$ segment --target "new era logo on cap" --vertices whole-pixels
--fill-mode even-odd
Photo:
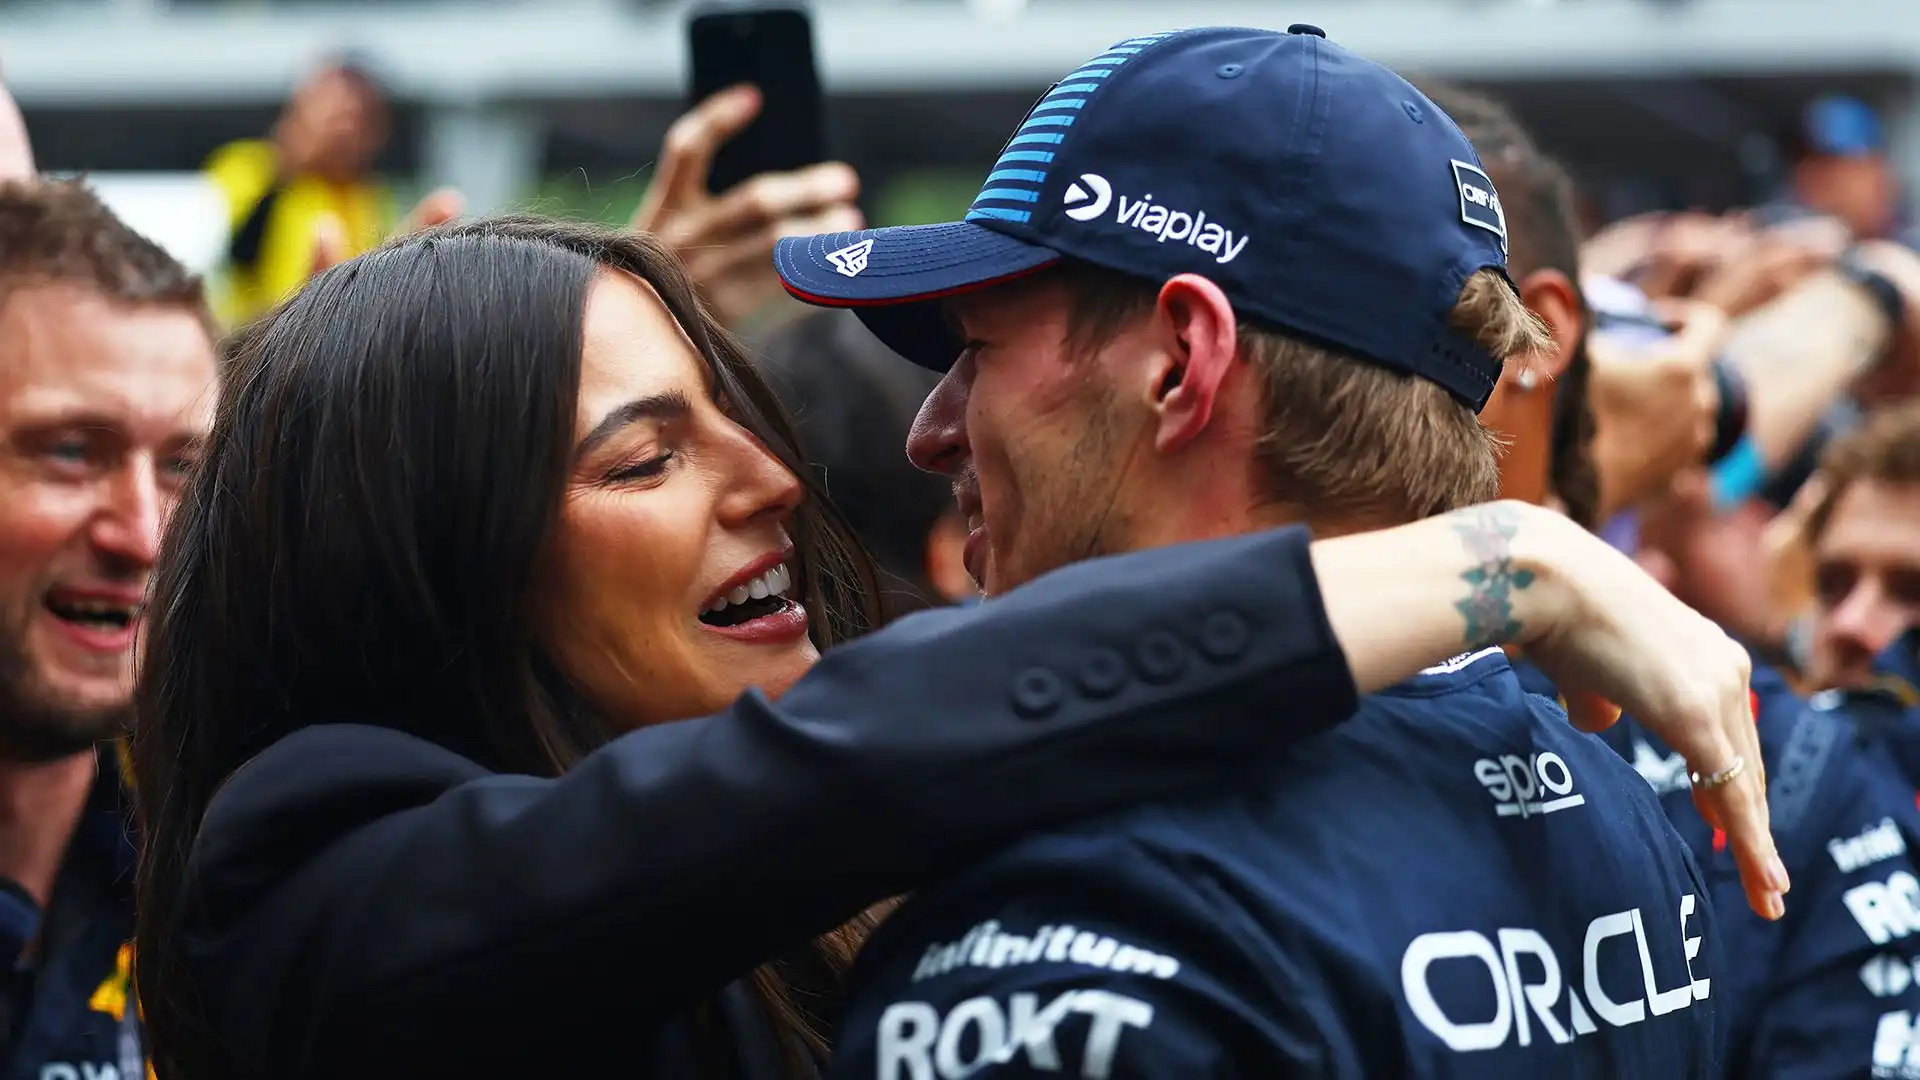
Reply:
[[[826,256],[838,273],[848,277],[858,276],[868,266],[868,259],[875,241],[869,237],[846,247],[830,252]]]
[[[1101,175],[1083,174],[1069,186],[1063,200],[1065,215],[1076,221],[1090,221],[1104,214],[1111,202],[1112,190],[1110,183]]]
[[[1499,237],[1503,254],[1507,251],[1507,232],[1501,203],[1490,177],[1481,169],[1468,162],[1452,160],[1454,178],[1459,190],[1462,222],[1494,233]]]

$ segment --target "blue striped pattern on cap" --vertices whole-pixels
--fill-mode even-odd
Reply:
[[[1124,40],[1086,63],[1052,87],[1033,108],[1003,150],[964,219],[972,223],[987,219],[1023,223],[1031,221],[1033,209],[1058,151],[1084,106],[1112,73],[1144,49],[1170,35],[1163,33]]]

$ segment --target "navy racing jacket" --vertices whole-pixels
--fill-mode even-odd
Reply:
[[[1097,1080],[1176,1077],[1343,1078],[1707,1078],[1721,1075],[1717,935],[1701,875],[1646,784],[1597,738],[1577,732],[1550,701],[1527,693],[1496,648],[1458,658],[1363,702],[1353,719],[1279,760],[1250,765],[1241,783],[1030,837],[915,898],[885,922],[856,965],[833,1069],[834,1077],[892,1080],[1061,1076]]]
[[[1751,912],[1725,840],[1699,813],[1692,800],[1686,761],[1631,718],[1624,718],[1603,736],[1649,783],[1696,857],[1713,899],[1723,956],[1715,988],[1728,1019],[1728,1077],[1748,1080],[1920,1080],[1920,876],[1913,856],[1920,834],[1915,788],[1920,779],[1920,750],[1913,766],[1903,766],[1898,754],[1900,706],[1885,691],[1826,692],[1804,701],[1771,669],[1756,665],[1752,681],[1755,718],[1768,777],[1770,815],[1776,844],[1794,882],[1784,919],[1770,923]],[[1552,691],[1536,672],[1523,668],[1523,678],[1536,690]]]

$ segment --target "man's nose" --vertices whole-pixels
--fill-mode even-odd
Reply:
[[[967,393],[966,373],[961,369],[972,363],[964,359],[950,370],[923,403],[909,433],[906,449],[910,462],[923,471],[950,476],[958,474],[964,466],[968,453],[966,425]]]
[[[150,457],[140,455],[129,459],[108,483],[103,504],[95,515],[91,535],[92,544],[102,553],[118,561],[143,569],[150,568],[156,560],[163,523],[164,504],[156,466]]]
[[[1849,593],[1827,614],[1828,632],[1835,641],[1869,656],[1877,656],[1892,644],[1908,627],[1904,609],[1893,601],[1875,577],[1864,575]]]

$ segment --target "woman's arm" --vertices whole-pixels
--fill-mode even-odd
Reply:
[[[363,1054],[371,1043],[388,1066],[453,1068],[466,1052],[499,1066],[502,1045],[461,1035],[498,1025],[515,1033],[512,1052],[536,1056],[592,1039],[619,1039],[881,897],[911,889],[1028,830],[1228,778],[1243,760],[1321,731],[1351,712],[1356,694],[1341,642],[1370,690],[1485,640],[1553,643],[1552,630],[1585,611],[1560,572],[1563,554],[1544,510],[1506,507],[1512,537],[1537,583],[1520,584],[1512,555],[1466,518],[1308,545],[1303,530],[1286,530],[1105,559],[1068,567],[984,605],[914,615],[829,655],[776,704],[752,693],[722,715],[635,731],[590,756],[561,780],[485,776],[439,749],[380,728],[315,728],[282,741],[236,775],[209,811],[196,849],[184,947],[222,1033],[272,1033],[268,1053]],[[1516,618],[1476,598],[1504,572]],[[291,1030],[271,1018],[302,1017]]]
[[[498,1052],[466,1036],[498,1024],[535,1053],[569,1039],[620,1038],[858,911],[1034,828],[1226,778],[1247,756],[1330,727],[1355,707],[1355,688],[1323,614],[1302,528],[1079,563],[982,605],[918,613],[830,653],[776,703],[752,693],[719,715],[642,729],[614,741],[556,780],[486,775],[468,761],[394,731],[356,726],[311,727],[269,748],[232,777],[205,815],[189,872],[183,947],[224,1039],[298,1038],[302,1053],[378,1043],[383,1062],[457,1072],[448,1055]],[[273,1016],[303,1017],[296,1031],[275,1025]],[[286,977],[314,963],[312,978]]]
[[[1624,555],[1557,513],[1503,501],[1393,529],[1315,543],[1313,557],[1331,626],[1363,691],[1400,681],[1441,653],[1498,644],[1518,647],[1564,691],[1575,723],[1590,731],[1610,725],[1624,709],[1685,757],[1693,771],[1709,777],[1740,761],[1740,772],[1722,786],[1694,786],[1694,797],[1709,820],[1726,831],[1754,911],[1777,919],[1788,882],[1769,831],[1765,776],[1749,698],[1750,656],[1717,626],[1675,598]]]

